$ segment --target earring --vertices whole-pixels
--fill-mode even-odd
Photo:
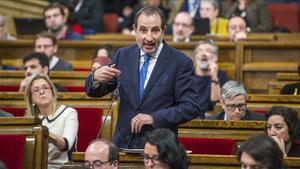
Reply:
[[[35,103],[32,103],[32,106],[35,107]]]

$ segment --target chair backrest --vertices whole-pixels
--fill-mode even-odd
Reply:
[[[15,92],[19,91],[19,85],[0,85],[0,91],[4,92],[5,91],[13,92],[14,90]]]
[[[113,33],[118,31],[118,15],[115,13],[107,13],[103,15],[104,31],[107,32]]]
[[[26,115],[25,114],[25,108],[19,108],[5,107],[0,107],[0,109],[1,109],[7,112],[12,114],[13,115],[18,117]]]
[[[84,152],[91,141],[97,138],[98,133],[101,127],[102,121],[102,117],[103,109],[99,108],[83,108],[75,107],[78,113],[79,127],[78,132],[77,147],[77,151],[82,152]]]
[[[85,90],[84,86],[64,86],[65,89],[69,92],[84,92]]]
[[[181,137],[183,138],[179,138],[179,140],[186,149],[187,150],[191,150],[192,152],[192,154],[206,154],[225,155],[234,155],[236,150],[236,141],[232,139],[211,138],[193,138]]]
[[[23,167],[24,151],[26,139],[24,135],[0,135],[0,160],[5,162],[6,166],[10,169],[22,169]]]
[[[294,3],[273,3],[268,5],[268,9],[272,17],[272,21],[274,26],[277,27],[281,27],[286,28],[291,32],[299,32],[299,9],[298,4]]]

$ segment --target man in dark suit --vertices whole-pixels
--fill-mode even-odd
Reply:
[[[147,132],[157,128],[169,128],[177,133],[177,125],[195,118],[200,109],[198,105],[199,99],[197,95],[197,89],[195,85],[195,75],[192,60],[182,53],[168,46],[163,40],[163,36],[166,29],[166,23],[163,14],[159,8],[150,6],[145,6],[136,14],[134,27],[136,34],[136,38],[137,44],[119,49],[113,58],[113,64],[110,66],[103,66],[90,74],[86,81],[86,94],[93,97],[101,97],[119,87],[120,99],[120,108],[114,134],[113,141],[118,147],[125,148],[143,148],[143,138]]]
[[[73,66],[68,62],[56,56],[56,54],[58,50],[58,46],[56,38],[51,33],[47,32],[42,32],[38,34],[37,35],[35,39],[35,48],[35,52],[40,52],[45,53],[49,60],[49,66],[50,70],[59,71],[71,71],[73,70]]]
[[[223,111],[221,112],[208,117],[208,119],[215,120],[265,120],[265,118],[263,115],[247,110],[246,97],[246,92],[242,83],[238,81],[229,81],[223,85],[221,89],[221,98],[220,100]]]

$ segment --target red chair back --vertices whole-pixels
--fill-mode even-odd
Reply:
[[[115,13],[107,13],[103,15],[104,30],[105,32],[114,33],[118,31],[118,15]]]
[[[299,32],[299,9],[298,4],[292,3],[273,3],[268,5],[268,9],[272,17],[272,21],[274,26],[287,28],[290,32]]]
[[[9,113],[13,114],[13,115],[18,117],[19,116],[24,116],[25,114],[25,108],[19,108],[5,107],[0,107],[0,109],[1,109]]]
[[[64,86],[65,89],[69,92],[84,92],[85,90],[84,86]]]
[[[102,117],[103,109],[97,108],[74,108],[77,110],[78,114],[79,127],[78,132],[77,147],[77,151],[82,152],[84,152],[91,141],[97,138],[98,133],[101,127],[102,121]]]
[[[5,91],[10,92],[15,92],[19,91],[19,85],[0,85],[0,91],[5,92]]]
[[[211,138],[188,138],[182,137],[184,138],[179,138],[179,140],[186,149],[187,150],[191,150],[192,152],[192,154],[206,154],[225,155],[234,155],[236,150],[236,141],[232,139]]]
[[[5,162],[5,163],[9,169],[22,169],[23,167],[24,152],[26,139],[25,136],[21,135],[0,135],[0,160]]]

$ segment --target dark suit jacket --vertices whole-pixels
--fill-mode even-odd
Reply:
[[[246,113],[245,116],[240,120],[265,120],[265,119],[264,115],[254,112],[247,110],[246,109]],[[207,119],[212,120],[224,120],[225,113],[223,110],[222,112],[215,114],[207,118]]]
[[[294,83],[285,85],[281,91],[280,95],[281,94],[294,95],[294,94],[299,95],[300,95],[300,82],[297,83]]]
[[[251,32],[268,32],[272,31],[272,19],[268,10],[268,5],[266,1],[267,0],[254,0],[249,3],[245,9],[246,15],[244,19],[246,20],[247,24],[251,29]],[[237,11],[238,7],[238,2],[233,2],[233,4],[229,3],[228,4],[224,2],[224,6],[223,11],[225,18],[229,18],[233,16],[236,16],[235,12]]]
[[[71,71],[73,70],[73,66],[71,64],[64,60],[59,58],[59,60],[55,66],[50,70],[55,71]]]
[[[143,138],[147,132],[157,128],[169,128],[176,132],[177,132],[177,125],[190,120],[197,116],[197,113],[201,111],[198,105],[199,99],[197,95],[197,89],[195,85],[195,75],[192,61],[182,53],[164,44],[163,48],[158,58],[150,78],[145,89],[143,98],[140,101],[138,92],[139,76],[140,48],[136,45],[132,45],[118,50],[118,51],[113,58],[113,63],[116,63],[118,69],[122,72],[118,79],[120,85],[119,89],[120,97],[120,106],[118,118],[115,129],[113,141],[118,147],[127,148],[143,148]],[[105,95],[115,89],[117,85],[116,79],[106,84],[102,84],[97,88],[93,90],[92,83],[93,74],[91,74],[86,81],[86,92],[88,96],[97,97]],[[150,114],[154,120],[153,126],[147,125],[143,126],[141,132],[137,134],[131,134],[131,119],[140,112]]]

